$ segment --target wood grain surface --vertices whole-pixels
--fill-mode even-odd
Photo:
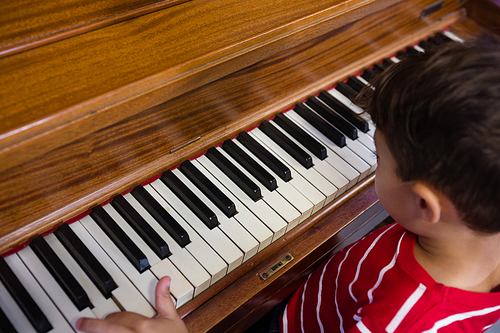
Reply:
[[[176,0],[150,1],[137,0],[115,1],[111,0],[103,1],[60,0],[56,1],[25,0],[0,2],[0,51],[0,57],[6,56],[87,32],[117,23],[155,11],[173,6],[189,0]]]
[[[439,14],[451,12],[456,7],[444,7],[442,12],[425,19],[436,21],[433,25],[418,18],[421,9],[428,4],[427,0],[417,2],[405,1],[385,10],[382,15],[368,15],[362,20],[351,23],[328,33],[304,42],[293,48],[284,50],[274,56],[152,108],[139,109],[149,102],[136,99],[138,105],[131,103],[126,108],[137,107],[128,118],[120,119],[121,109],[103,113],[100,117],[85,116],[82,121],[69,122],[62,130],[48,130],[30,145],[11,145],[0,157],[0,221],[0,252],[3,252],[128,189],[166,169],[291,106],[295,103],[399,50],[408,44],[454,22],[463,16],[459,13],[451,15],[449,19],[441,20]],[[199,137],[198,142],[170,154],[171,150]],[[54,149],[51,142],[59,143]],[[171,8],[180,8],[188,3]]]

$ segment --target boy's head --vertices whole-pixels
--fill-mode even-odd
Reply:
[[[416,56],[409,56],[377,77],[373,83],[376,89],[369,92],[368,104],[364,105],[383,137],[396,162],[396,173],[402,182],[418,180],[430,185],[448,198],[471,229],[487,232],[500,232],[500,42],[489,39],[480,39],[463,44],[453,42]]]

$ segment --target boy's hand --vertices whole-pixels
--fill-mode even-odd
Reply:
[[[107,332],[120,333],[145,332],[173,332],[186,333],[187,329],[178,314],[170,295],[169,289],[171,281],[170,277],[164,277],[158,281],[155,293],[157,314],[155,318],[148,318],[138,314],[129,312],[119,312],[108,315],[105,320],[98,319],[82,318],[78,320],[76,325],[78,330],[89,333],[103,333]]]

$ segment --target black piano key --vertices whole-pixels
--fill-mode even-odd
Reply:
[[[401,50],[396,53],[396,57],[400,60],[402,60],[406,55],[406,54],[404,50]]]
[[[406,54],[411,55],[418,55],[420,52],[415,49],[414,47],[410,46],[409,48],[408,46],[405,52]]]
[[[441,32],[437,32],[435,35],[435,38],[439,40],[441,43],[441,44],[449,42],[453,41],[447,36]]]
[[[49,331],[53,328],[41,310],[26,290],[2,257],[0,255],[0,279],[3,284],[36,331],[40,333],[44,333]]]
[[[222,149],[227,153],[241,165],[251,174],[262,184],[270,191],[276,190],[277,186],[277,182],[274,176],[272,175],[265,169],[255,160],[251,157],[237,145],[231,140],[227,140],[222,144]]]
[[[0,307],[0,333],[17,333],[17,332],[7,317],[4,313]]]
[[[111,204],[124,219],[138,234],[148,245],[160,259],[163,259],[170,255],[170,251],[168,245],[161,237],[128,202],[128,201],[120,195],[114,198]]]
[[[215,228],[218,224],[218,220],[216,214],[202,201],[176,176],[169,170],[164,172],[160,179],[162,180],[164,184],[172,190],[191,211],[193,211],[208,228],[211,229]]]
[[[350,76],[346,82],[348,85],[359,93],[365,86],[365,84],[359,80],[356,76]]]
[[[353,111],[342,103],[336,98],[326,91],[322,91],[318,96],[322,101],[333,109],[348,121],[355,126],[360,130],[366,134],[369,130],[369,123],[364,119],[360,115]]]
[[[336,89],[352,101],[354,101],[356,97],[358,94],[359,93],[344,82],[339,82],[336,87]]]
[[[274,119],[274,122],[294,138],[299,142],[317,157],[321,160],[324,160],[327,156],[327,150],[325,146],[319,142],[300,127],[283,114],[279,112]]]
[[[432,49],[432,48],[436,46],[432,43],[426,40],[422,40],[418,45],[423,49],[426,51],[428,51]]]
[[[180,247],[184,247],[190,243],[189,236],[184,228],[153,198],[143,186],[139,185],[140,186],[135,187],[131,193],[139,202],[168,233],[177,243]]]
[[[378,74],[375,71],[370,68],[366,68],[360,76],[368,82],[372,82],[370,81]]]
[[[260,187],[256,184],[249,178],[230,161],[220,152],[215,148],[213,147],[207,150],[206,156],[239,187],[249,196],[252,200],[257,201],[262,198]]]
[[[87,294],[78,282],[48,244],[42,236],[38,236],[31,241],[30,247],[57,282],[69,298],[78,309],[80,311],[90,306],[90,301]]]
[[[233,201],[231,200],[215,185],[199,170],[188,160],[182,163],[179,169],[188,179],[192,182],[228,217],[232,217],[236,212],[236,207]]]
[[[427,40],[433,47],[440,46],[442,43],[440,39],[438,37],[432,36],[433,37],[429,37]]]
[[[139,272],[143,272],[149,268],[149,263],[147,258],[144,254],[128,236],[101,206],[96,206],[90,214],[93,219],[114,243],[127,258],[131,263]]]
[[[373,66],[373,70],[378,74],[382,73],[385,69],[385,67],[380,63],[375,63]]]
[[[436,36],[432,36],[434,37],[430,37],[429,36],[428,41],[431,43],[435,46],[441,46],[439,45],[443,44],[443,40]]]
[[[312,157],[301,148],[295,143],[266,120],[264,120],[258,128],[289,154],[298,162],[307,169],[311,168],[313,165]]]
[[[310,107],[325,119],[336,128],[348,137],[354,140],[358,138],[357,128],[350,123],[316,97],[314,96],[306,100],[306,105]]]
[[[340,147],[344,147],[346,144],[346,139],[344,135],[332,126],[302,103],[298,103],[295,107],[294,110],[303,118],[332,141],[333,142]]]
[[[113,290],[117,288],[117,286],[115,282],[106,270],[85,245],[67,224],[62,224],[54,233],[55,235],[95,285],[105,298],[109,299]]]
[[[291,181],[291,170],[279,160],[263,146],[249,135],[247,132],[242,132],[238,135],[237,140],[242,144],[256,156],[285,182]]]
[[[382,66],[386,69],[390,67],[390,66],[394,64],[394,62],[389,58],[384,58],[381,64],[382,64]]]
[[[417,54],[421,53],[411,46],[410,46],[403,50],[399,51],[396,55],[396,56],[399,60],[403,60],[406,56],[411,55],[419,55]]]

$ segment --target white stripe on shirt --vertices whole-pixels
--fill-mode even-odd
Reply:
[[[391,262],[387,265],[380,271],[378,280],[377,281],[373,287],[368,291],[369,304],[373,303],[373,293],[376,288],[381,284],[383,277],[387,271],[394,267],[397,258],[400,250],[400,247],[402,240],[406,233],[406,230],[401,237],[398,243],[398,245],[395,253]]]
[[[399,326],[403,320],[409,312],[422,296],[426,289],[426,285],[420,284],[416,289],[407,299],[400,309],[398,311],[389,324],[387,325],[386,330],[389,333],[393,333]]]
[[[311,276],[310,274],[304,286],[304,288],[302,294],[302,299],[300,315],[301,325],[301,332],[304,333],[304,321],[303,317],[304,311],[304,302],[305,294],[307,286],[308,283]]]
[[[316,309],[316,316],[320,330],[321,333],[325,332],[324,331],[324,329],[320,316],[320,310],[322,299],[322,293],[323,279],[327,266],[330,264],[331,258],[328,263],[323,268],[319,282],[318,299]]]
[[[484,309],[467,312],[455,314],[435,322],[432,328],[428,330],[422,333],[436,333],[439,329],[449,325],[457,321],[468,319],[473,317],[485,315],[500,309],[500,306],[496,306],[494,307],[486,308]]]
[[[352,299],[356,302],[357,302],[357,298],[353,295],[352,290],[353,285],[357,280],[359,276],[360,272],[361,265],[378,241],[384,234],[396,225],[396,223],[388,228],[375,239],[365,253],[361,260],[359,261],[354,279],[349,285],[349,292],[351,296]]]
[[[338,292],[338,280],[340,273],[340,272],[342,265],[347,258],[348,255],[350,251],[353,247],[351,247],[346,253],[344,258],[341,262],[338,267],[338,271],[335,283],[335,301],[336,309],[340,323],[340,332],[343,333],[344,333],[343,324],[343,319],[341,314],[340,314],[338,302],[337,298]]]
[[[288,333],[288,319],[287,321],[288,314],[287,309],[288,311],[288,302],[287,305],[285,307],[283,314],[282,327],[283,325],[283,333]]]
[[[366,327],[362,321],[359,321],[356,325],[356,326],[359,330],[362,333],[371,333],[371,331]]]

